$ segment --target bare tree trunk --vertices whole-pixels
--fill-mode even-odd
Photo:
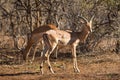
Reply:
[[[33,30],[32,24],[32,20],[31,9],[30,0],[28,0],[27,4],[27,8],[26,13],[27,11],[26,17],[28,24],[28,25],[30,28],[30,32],[34,31]]]
[[[40,23],[40,18],[41,14],[39,6],[39,0],[35,0],[36,6],[37,12],[36,10],[37,16],[37,20],[36,24],[37,22],[37,27],[39,27],[41,22]]]

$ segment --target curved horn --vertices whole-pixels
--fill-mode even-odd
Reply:
[[[93,15],[90,20],[90,25],[92,23],[93,19],[95,16],[96,15]]]
[[[57,15],[54,17],[56,18],[56,22],[59,29],[60,23]]]
[[[77,16],[85,21],[85,23],[88,23],[88,21],[85,17],[79,16]]]

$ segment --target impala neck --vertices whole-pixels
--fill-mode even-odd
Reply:
[[[86,40],[90,32],[86,27],[83,27],[83,28],[80,34],[79,33],[80,37],[79,36],[80,40],[80,41],[84,43]]]

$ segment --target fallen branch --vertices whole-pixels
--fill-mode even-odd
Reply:
[[[4,54],[0,53],[0,57],[1,56],[11,59],[15,59],[13,58],[15,57]]]

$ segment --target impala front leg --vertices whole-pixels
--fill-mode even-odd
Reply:
[[[73,60],[73,67],[75,72],[80,72],[80,71],[78,67],[77,63],[76,50],[76,46],[73,46],[72,50]]]
[[[34,51],[33,49],[32,61],[30,62],[33,62],[35,58],[35,55],[37,51],[37,49],[38,47],[36,43],[33,47]]]
[[[23,53],[23,58],[26,62],[28,60],[28,56],[30,52],[31,48],[31,47],[33,43],[29,43],[25,49]]]

